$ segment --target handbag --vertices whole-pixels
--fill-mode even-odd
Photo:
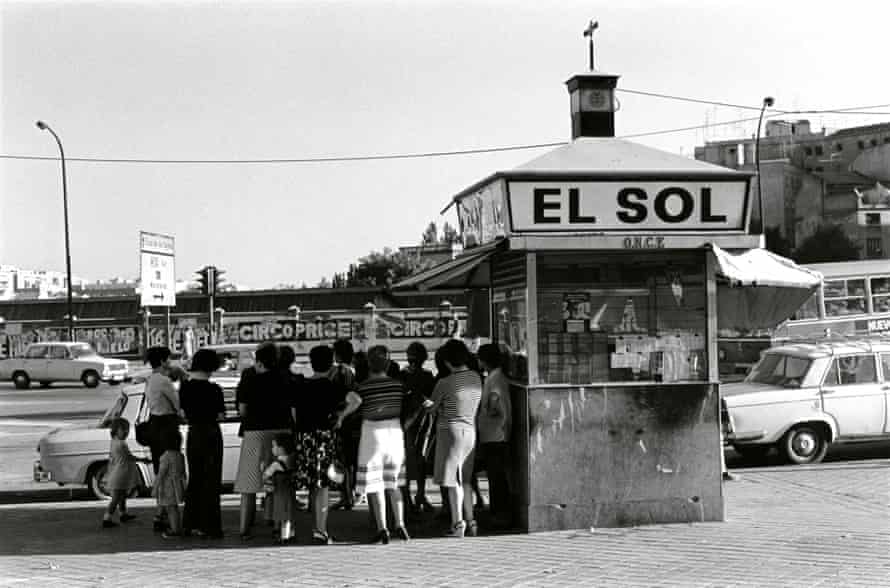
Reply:
[[[155,435],[155,429],[152,418],[149,419],[136,424],[134,430],[137,443],[145,447],[150,447],[153,443]]]

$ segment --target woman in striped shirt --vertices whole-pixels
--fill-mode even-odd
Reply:
[[[401,424],[402,404],[405,394],[402,383],[385,375],[390,362],[388,349],[384,346],[373,346],[367,352],[370,375],[356,390],[348,393],[346,399],[346,407],[339,420],[359,409],[362,417],[361,435],[359,444],[356,492],[368,495],[368,501],[378,529],[373,542],[385,544],[389,542],[384,494],[394,517],[396,528],[394,532],[397,537],[407,541],[409,537],[404,524],[403,502],[400,487],[405,485],[404,464],[405,457],[404,440]]]
[[[462,537],[466,534],[475,536],[477,528],[473,513],[471,480],[473,472],[476,416],[482,393],[481,376],[467,366],[470,354],[465,344],[459,340],[450,340],[441,347],[443,361],[451,373],[436,384],[431,400],[427,404],[437,415],[437,430],[434,480],[438,485],[447,489],[447,493],[452,525],[444,535],[451,537]]]

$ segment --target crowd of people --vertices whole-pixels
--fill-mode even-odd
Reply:
[[[387,544],[392,539],[411,540],[405,518],[435,511],[426,494],[429,475],[441,491],[443,534],[449,537],[475,536],[480,530],[474,515],[481,499],[476,475],[482,468],[488,473],[491,527],[510,528],[512,518],[509,466],[512,411],[508,381],[501,370],[503,358],[498,345],[482,345],[475,356],[461,340],[449,340],[435,352],[435,374],[424,367],[429,353],[419,341],[407,347],[407,367],[402,369],[382,344],[356,353],[346,339],[310,349],[311,376],[296,373],[294,349],[285,344],[263,343],[256,348],[254,365],[242,371],[235,395],[239,415],[241,444],[234,490],[240,497],[239,535],[243,541],[252,540],[257,523],[257,502],[262,493],[262,518],[274,525],[276,543],[293,542],[299,510],[311,512],[313,543],[334,543],[327,524],[330,509],[352,509],[358,501],[368,500],[372,543]],[[223,391],[210,377],[221,365],[216,352],[203,348],[194,353],[188,373],[171,365],[168,347],[149,348],[146,359],[153,369],[144,389],[150,416],[146,423],[137,425],[137,439],[149,446],[155,478],[153,493],[158,502],[153,528],[167,538],[189,535],[218,538],[223,536],[220,505],[223,447],[220,423],[225,414]],[[125,445],[130,425],[124,418],[112,421],[108,487],[113,497],[103,518],[103,527],[117,526],[112,517],[118,510],[121,524],[133,519],[126,509],[126,497],[138,482],[137,461]],[[189,427],[184,455],[179,427],[183,418]],[[340,500],[331,506],[330,490],[339,490]],[[297,491],[308,491],[308,505],[297,498]]]

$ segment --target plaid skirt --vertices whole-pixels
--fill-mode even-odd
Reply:
[[[362,423],[361,436],[359,444],[358,466],[356,480],[356,492],[362,494],[382,492],[386,489],[396,489],[406,484],[404,467],[405,455],[404,439],[399,418],[380,421],[366,420]]]

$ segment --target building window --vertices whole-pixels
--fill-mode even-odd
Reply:
[[[886,136],[888,137],[884,137],[883,141],[885,144],[890,143],[890,136]]]
[[[823,155],[823,146],[819,145],[815,147],[815,151],[816,155]]]
[[[880,225],[880,213],[866,213],[866,225]]]
[[[860,150],[864,150],[865,148],[865,142],[862,140],[858,140],[857,144]]]
[[[881,258],[883,249],[882,248],[882,239],[878,237],[879,238],[866,238],[866,254],[868,258]]]
[[[813,151],[811,147],[805,147],[804,151],[807,156],[811,156],[813,153]]]
[[[823,172],[824,170],[825,169],[821,166],[817,166],[815,169],[815,171],[819,172]]]
[[[835,149],[838,153],[839,152],[843,151],[843,145],[842,143],[838,143],[835,145]]]
[[[876,146],[878,145],[878,141],[876,138],[872,138],[870,141],[870,143],[872,146]]]

